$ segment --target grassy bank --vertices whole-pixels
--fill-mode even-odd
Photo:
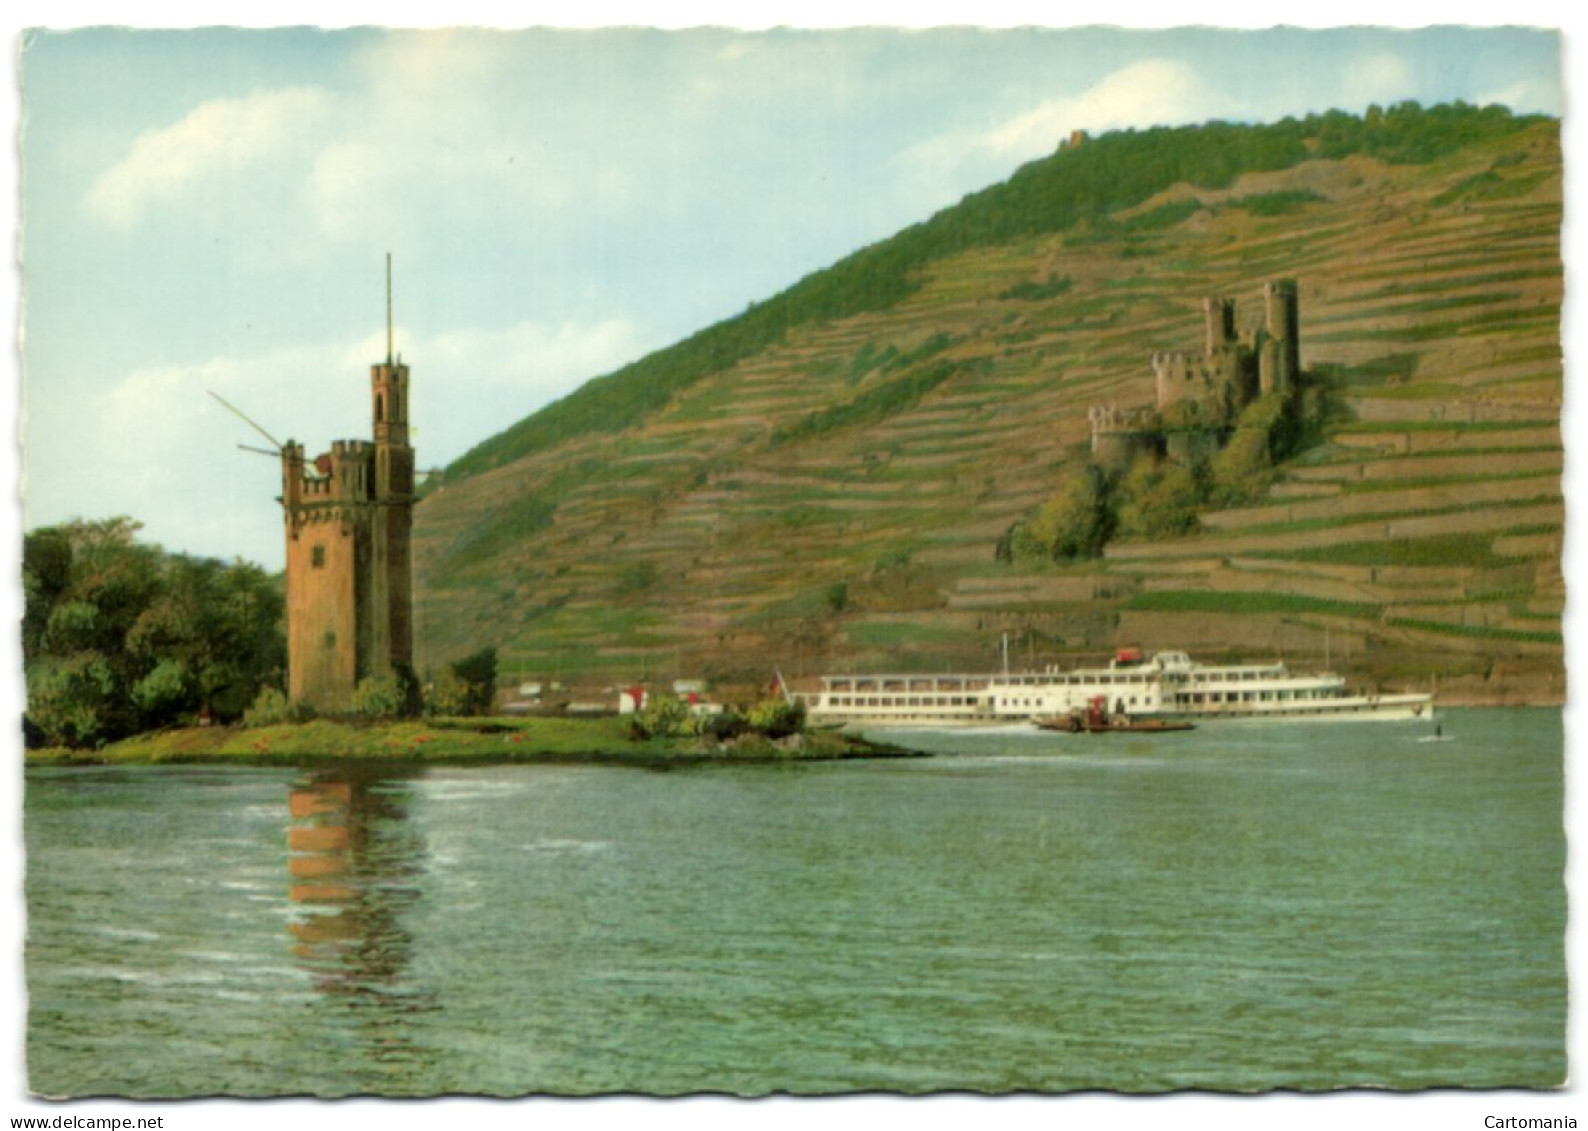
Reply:
[[[918,752],[833,732],[813,732],[778,741],[751,735],[728,744],[688,739],[632,740],[626,719],[606,718],[472,718],[415,720],[365,724],[323,720],[258,728],[228,727],[178,728],[147,733],[94,750],[51,748],[27,751],[28,765],[108,765],[214,763],[305,766],[356,761],[411,764],[596,763],[647,766],[706,763],[756,763],[916,756]]]

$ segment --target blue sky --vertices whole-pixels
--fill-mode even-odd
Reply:
[[[336,437],[368,435],[367,365],[384,355],[384,253],[395,256],[396,346],[411,365],[420,466],[436,466],[585,381],[726,316],[1048,153],[1067,132],[1224,119],[1250,121],[1400,100],[1501,102],[1520,112],[1562,112],[1559,36],[1527,29],[1124,30],[1116,29],[733,31],[139,30],[98,28],[28,34],[21,48],[26,526],[128,513],[168,549],[282,564],[276,466],[235,446],[259,439],[204,394],[217,391],[276,434],[320,450]]]

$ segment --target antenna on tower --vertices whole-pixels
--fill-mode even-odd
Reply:
[[[273,445],[278,453],[284,450],[284,445],[255,421],[218,394],[211,390],[207,390],[209,395],[259,433]]]
[[[388,342],[387,363],[389,367],[393,362],[392,298],[392,280],[391,255],[389,251],[386,255],[386,286]]]

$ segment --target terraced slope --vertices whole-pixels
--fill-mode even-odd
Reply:
[[[418,509],[416,563],[421,667],[494,643],[508,675],[590,683],[705,675],[750,684],[777,667],[796,680],[824,670],[987,668],[1006,632],[1021,662],[1065,662],[1122,644],[1332,664],[1369,683],[1439,686],[1446,699],[1554,701],[1563,696],[1560,465],[1561,166],[1556,122],[1524,121],[1419,163],[1394,163],[1360,152],[1235,175],[1216,187],[1181,183],[1050,232],[1027,222],[912,265],[907,294],[835,317],[794,318],[772,344],[722,353],[725,363],[674,383],[636,418],[541,427],[525,449],[463,461]],[[1087,461],[1087,406],[1152,402],[1151,351],[1200,348],[1202,295],[1237,297],[1243,326],[1258,317],[1261,283],[1284,276],[1300,282],[1303,366],[1329,382],[1335,407],[1323,441],[1287,466],[1264,500],[1203,516],[1197,533],[1168,542],[1115,544],[1096,562],[1014,566],[994,560],[997,539]]]

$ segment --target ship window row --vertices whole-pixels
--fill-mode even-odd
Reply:
[[[897,708],[902,707],[967,707],[976,705],[977,701],[974,697],[957,695],[947,696],[862,696],[837,695],[829,697],[832,708],[861,707]]]
[[[1000,697],[995,702],[995,706],[1002,708],[1050,708],[1052,704],[1041,699],[1031,698]],[[1123,703],[1130,707],[1139,707],[1146,697],[1132,695],[1127,697],[1123,695],[1109,702],[1112,704]]]
[[[1247,691],[1211,692],[1199,692],[1183,695],[1181,699],[1193,704],[1253,702],[1265,702],[1307,700],[1330,697],[1317,690],[1271,690],[1260,692]]]
[[[1138,685],[1158,682],[1159,674],[1155,672],[1124,674],[1101,674],[1095,673],[1075,674],[1052,677],[1043,677],[1041,682],[1045,684],[1070,686],[1081,685]]]

